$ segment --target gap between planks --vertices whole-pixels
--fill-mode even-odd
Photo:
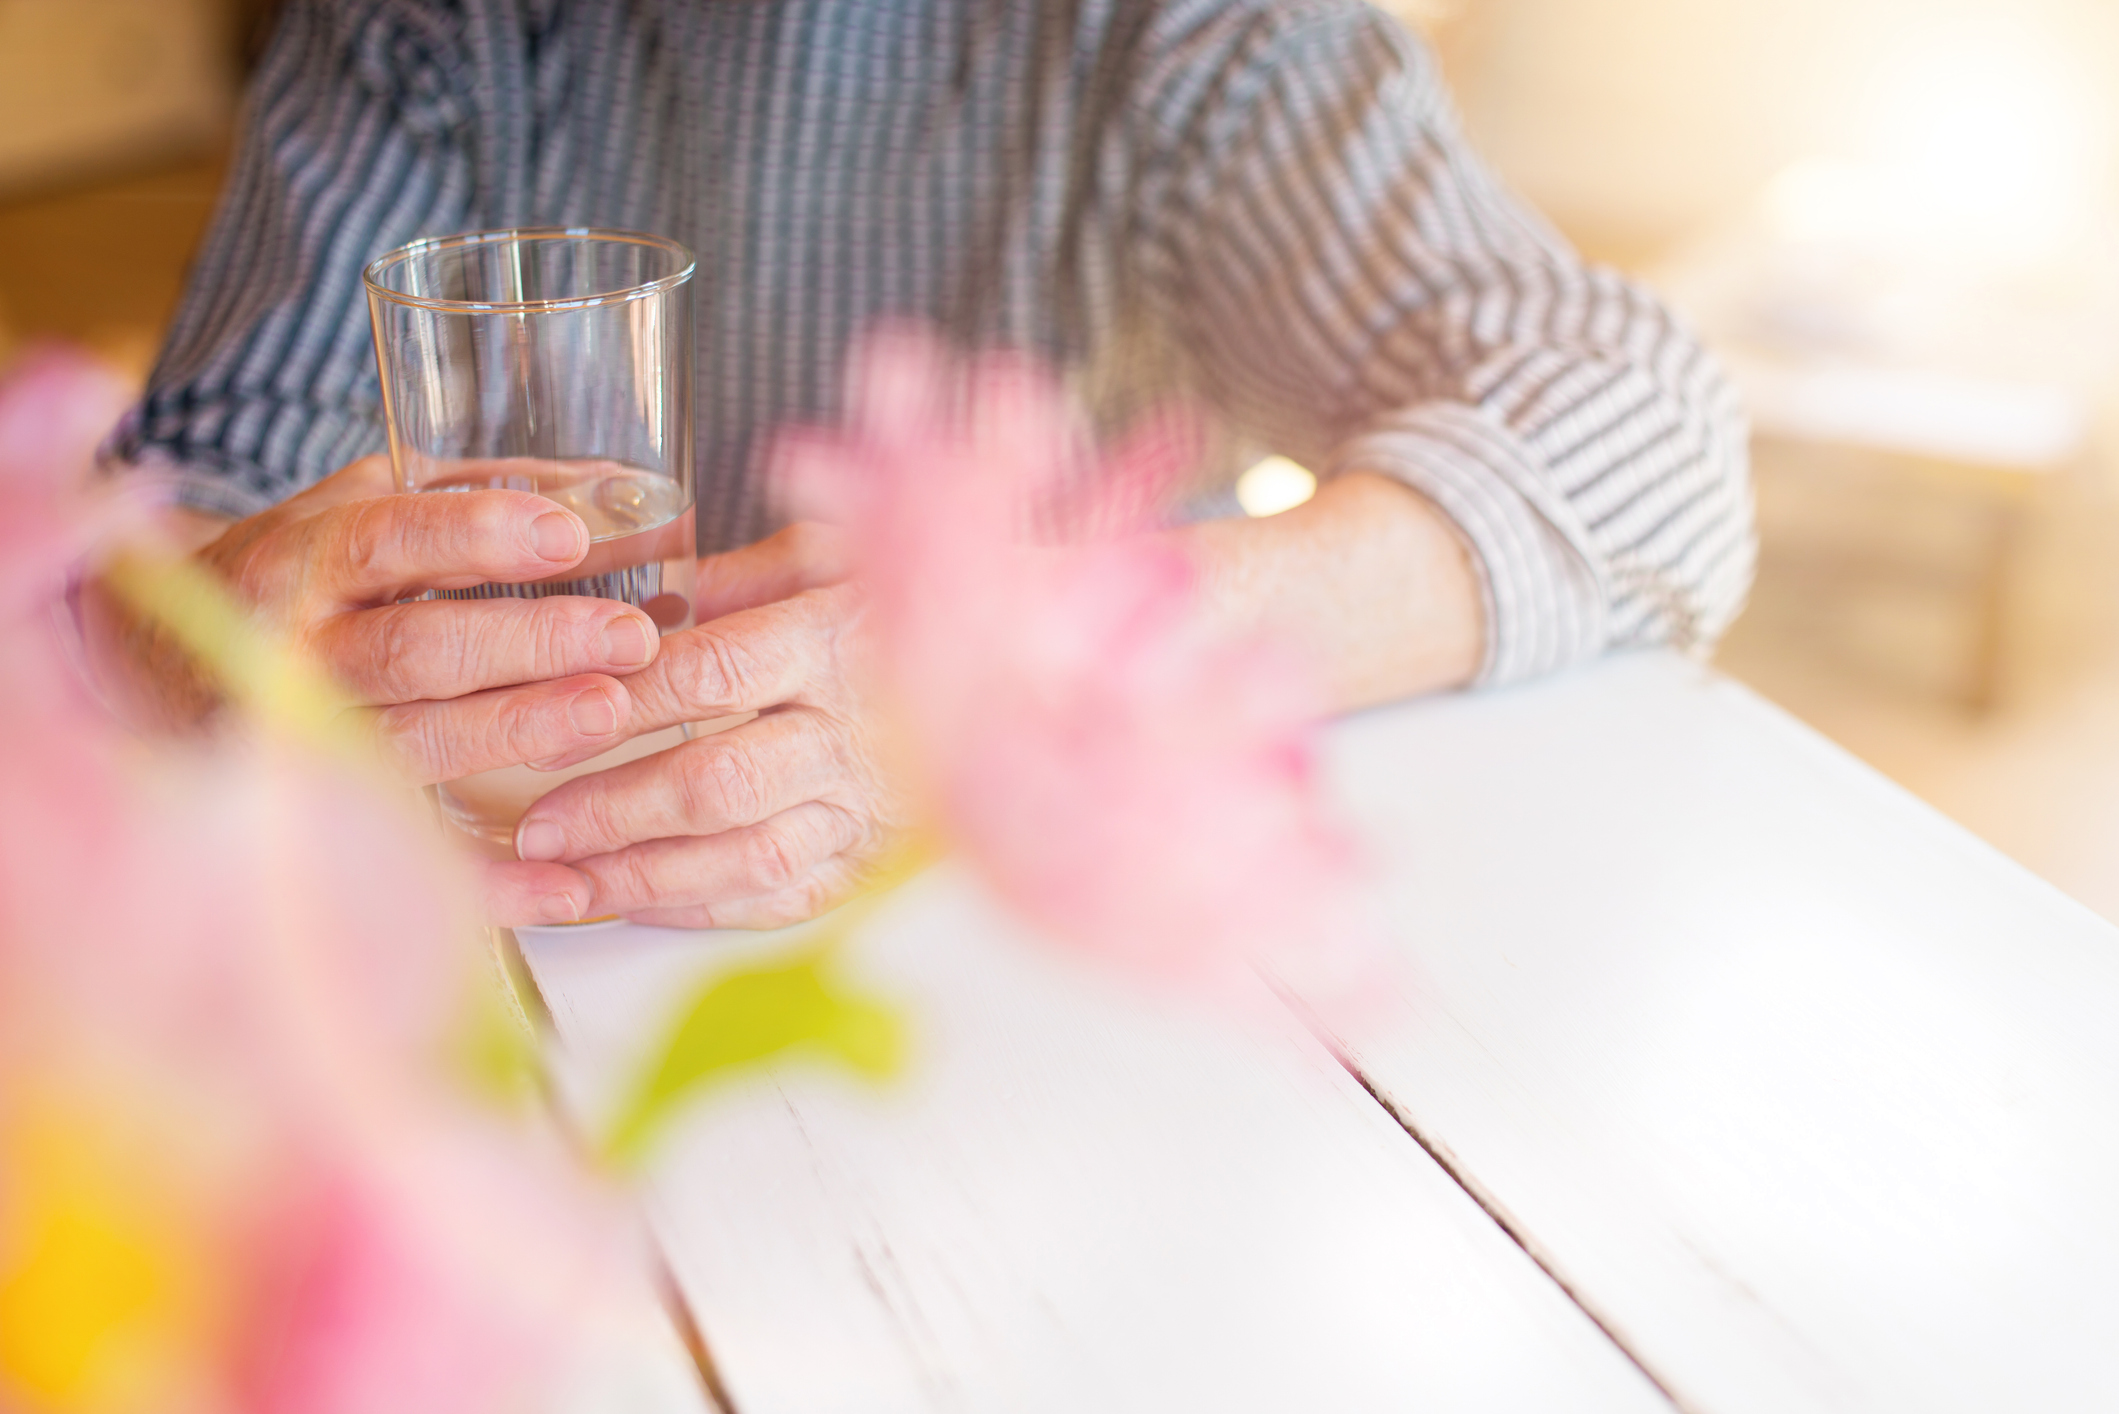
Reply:
[[[1355,1081],[1411,1139],[1558,1288],[1679,1414],[1707,1414],[1704,1410],[1681,1396],[1621,1334],[1614,1322],[1592,1303],[1497,1199],[1467,1173],[1448,1147],[1431,1138],[1398,1106],[1376,1088],[1351,1055],[1335,1041],[1306,1006],[1275,983],[1274,988]]]
[[[504,978],[531,1026],[538,1044],[538,1080],[547,1111],[567,1143],[586,1159],[590,1149],[563,1105],[548,1066],[549,1044],[557,1035],[551,1009],[512,929],[494,927],[489,929]],[[691,1363],[714,1414],[740,1414],[719,1373],[704,1334],[670,1266],[659,1239],[649,1232],[654,1267],[650,1275],[657,1297]]]
[[[1679,1414],[1706,1414],[1701,1408],[1682,1397],[1624,1338],[1613,1321],[1582,1293],[1553,1260],[1491,1193],[1473,1179],[1446,1146],[1430,1138],[1413,1119],[1376,1088],[1349,1052],[1336,1041],[1309,1008],[1275,979],[1266,977],[1268,984],[1357,1084],[1560,1291]],[[653,1243],[655,1288],[716,1414],[741,1414],[721,1378],[704,1334],[657,1240]],[[546,1039],[556,1035],[551,1011],[512,929],[492,928],[505,977],[534,1028]],[[559,1102],[556,1089],[541,1059],[539,1073],[548,1108],[570,1142],[579,1147],[583,1141]]]

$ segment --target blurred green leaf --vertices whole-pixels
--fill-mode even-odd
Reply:
[[[839,949],[893,891],[938,857],[934,839],[915,832],[867,870],[862,889],[824,918],[808,949],[793,958],[721,975],[706,985],[695,997],[661,1048],[651,1057],[604,1143],[605,1156],[622,1167],[637,1164],[660,1127],[705,1085],[734,1072],[807,1047],[875,1080],[889,1077],[902,1065],[906,1031],[900,1016],[889,1006],[836,989],[829,972]]]
[[[455,1070],[477,1096],[504,1107],[522,1103],[538,1096],[540,1083],[539,1061],[536,1038],[514,997],[507,992],[508,979],[497,970],[470,988],[465,1013],[451,1037]]]
[[[605,1145],[607,1154],[622,1165],[636,1164],[657,1131],[682,1104],[710,1082],[792,1051],[810,1049],[832,1057],[870,1078],[886,1078],[901,1065],[905,1033],[899,1017],[887,1006],[836,990],[827,972],[831,949],[815,949],[793,960],[726,974],[712,981],[694,999],[625,1106]]]

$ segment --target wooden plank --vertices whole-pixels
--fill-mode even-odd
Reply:
[[[789,1065],[703,1103],[660,1151],[647,1179],[650,1213],[736,1409],[746,1414],[833,1410],[1551,1410],[1668,1411],[1665,1400],[1279,1004],[1264,994],[1249,1017],[1159,997],[1026,940],[948,866],[911,883],[861,932],[849,963],[863,986],[900,999],[918,1046],[909,1073],[880,1090],[840,1074]],[[617,928],[523,933],[524,947],[563,1039],[562,1078],[579,1113],[602,1114],[690,980],[789,943],[789,938]]]
[[[1744,690],[1692,664],[1653,655],[1611,662],[1540,687],[1381,712],[1343,724],[1330,744],[1331,771],[1378,853],[1407,973],[1405,1005],[1338,1038],[1366,1079],[1506,1218],[1687,1406],[1701,1411],[2091,1409],[2119,1402],[2119,933]]]
[[[536,1408],[544,1414],[718,1414],[667,1307],[644,1285],[620,1306],[592,1313],[576,1336],[581,1341],[570,1362],[541,1393]]]

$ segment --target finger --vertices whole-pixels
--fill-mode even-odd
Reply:
[[[655,663],[629,681],[635,704],[634,730],[645,730],[769,708],[797,700],[805,688],[837,671],[844,635],[853,627],[847,604],[849,587],[810,590],[791,598],[732,614],[664,637]]]
[[[482,490],[457,493],[382,496],[333,506],[300,523],[283,553],[299,556],[316,607],[351,607],[392,601],[422,590],[464,588],[488,582],[526,582],[554,577],[583,559],[590,547],[589,531],[577,515],[554,502],[525,491]]]
[[[651,926],[692,929],[726,929],[771,930],[789,927],[816,917],[839,905],[851,891],[851,886],[839,887],[826,880],[829,864],[818,872],[818,883],[787,890],[764,898],[738,900],[726,903],[667,909],[639,910],[624,915],[626,921]]]
[[[791,597],[803,591],[840,582],[851,574],[850,548],[844,531],[818,522],[797,522],[765,539],[733,551],[701,558],[698,565],[694,604],[700,622]]]
[[[198,542],[207,561],[247,591],[251,602],[276,603],[276,592],[285,586],[302,584],[308,567],[300,554],[288,555],[278,539],[287,528],[339,504],[389,495],[394,489],[389,457],[373,454],[354,461],[315,484],[208,537],[196,523],[185,528],[184,538]]]
[[[777,929],[804,922],[840,905],[858,891],[862,868],[852,855],[842,854],[822,863],[800,884],[765,896],[707,904],[637,910],[625,914],[628,921],[655,926],[689,928]]]
[[[535,802],[516,829],[516,852],[522,859],[567,860],[606,854],[641,841],[717,834],[763,821],[822,793],[838,775],[841,752],[830,721],[814,711],[795,709],[764,716],[742,726],[687,742],[651,756],[566,782]]]
[[[579,513],[585,504],[607,511],[634,508],[614,505],[606,498],[634,484],[638,472],[611,460],[509,457],[505,458],[471,458],[430,462],[423,468],[422,485],[429,489],[442,484],[460,491],[475,488],[533,492]],[[696,550],[696,516],[689,507],[683,513],[643,531],[592,544],[584,559],[570,567],[569,578],[587,577],[636,566],[648,561],[693,557]]]
[[[651,662],[659,645],[658,631],[643,610],[615,601],[572,596],[554,596],[532,600],[419,601],[333,615],[311,630],[307,644],[358,702],[378,704],[454,698],[482,690],[588,673],[628,674]]]
[[[626,689],[610,676],[582,675],[528,686],[493,689],[445,701],[418,701],[360,711],[368,718],[373,741],[385,761],[419,784],[439,783],[498,767],[533,761],[551,769],[595,754],[619,742],[631,705]]]
[[[757,824],[711,836],[652,840],[608,854],[571,861],[594,884],[593,911],[603,913],[694,906],[714,907],[815,887],[818,907],[825,901],[824,878],[816,872],[827,861],[864,843],[866,832],[860,821],[848,811],[812,800]]]
[[[505,927],[571,924],[590,916],[588,911],[593,892],[590,880],[566,866],[546,863],[524,863],[480,860],[478,886],[483,915],[489,923]]]

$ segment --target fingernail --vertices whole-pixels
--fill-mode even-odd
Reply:
[[[568,713],[571,724],[577,732],[592,738],[607,736],[618,730],[618,719],[615,707],[605,693],[597,689],[591,689],[575,694],[568,703]]]
[[[585,553],[582,528],[574,518],[562,512],[541,514],[531,525],[532,544],[541,557],[551,562],[570,563]]]
[[[559,860],[565,849],[564,833],[556,823],[541,819],[527,819],[518,826],[515,843],[518,859],[530,862],[546,862]]]
[[[634,615],[624,614],[612,619],[603,630],[602,643],[604,660],[612,666],[637,667],[646,664],[652,655],[652,641],[645,625]]]
[[[582,916],[582,906],[571,894],[562,892],[545,896],[540,902],[542,916],[551,923],[578,923]]]

